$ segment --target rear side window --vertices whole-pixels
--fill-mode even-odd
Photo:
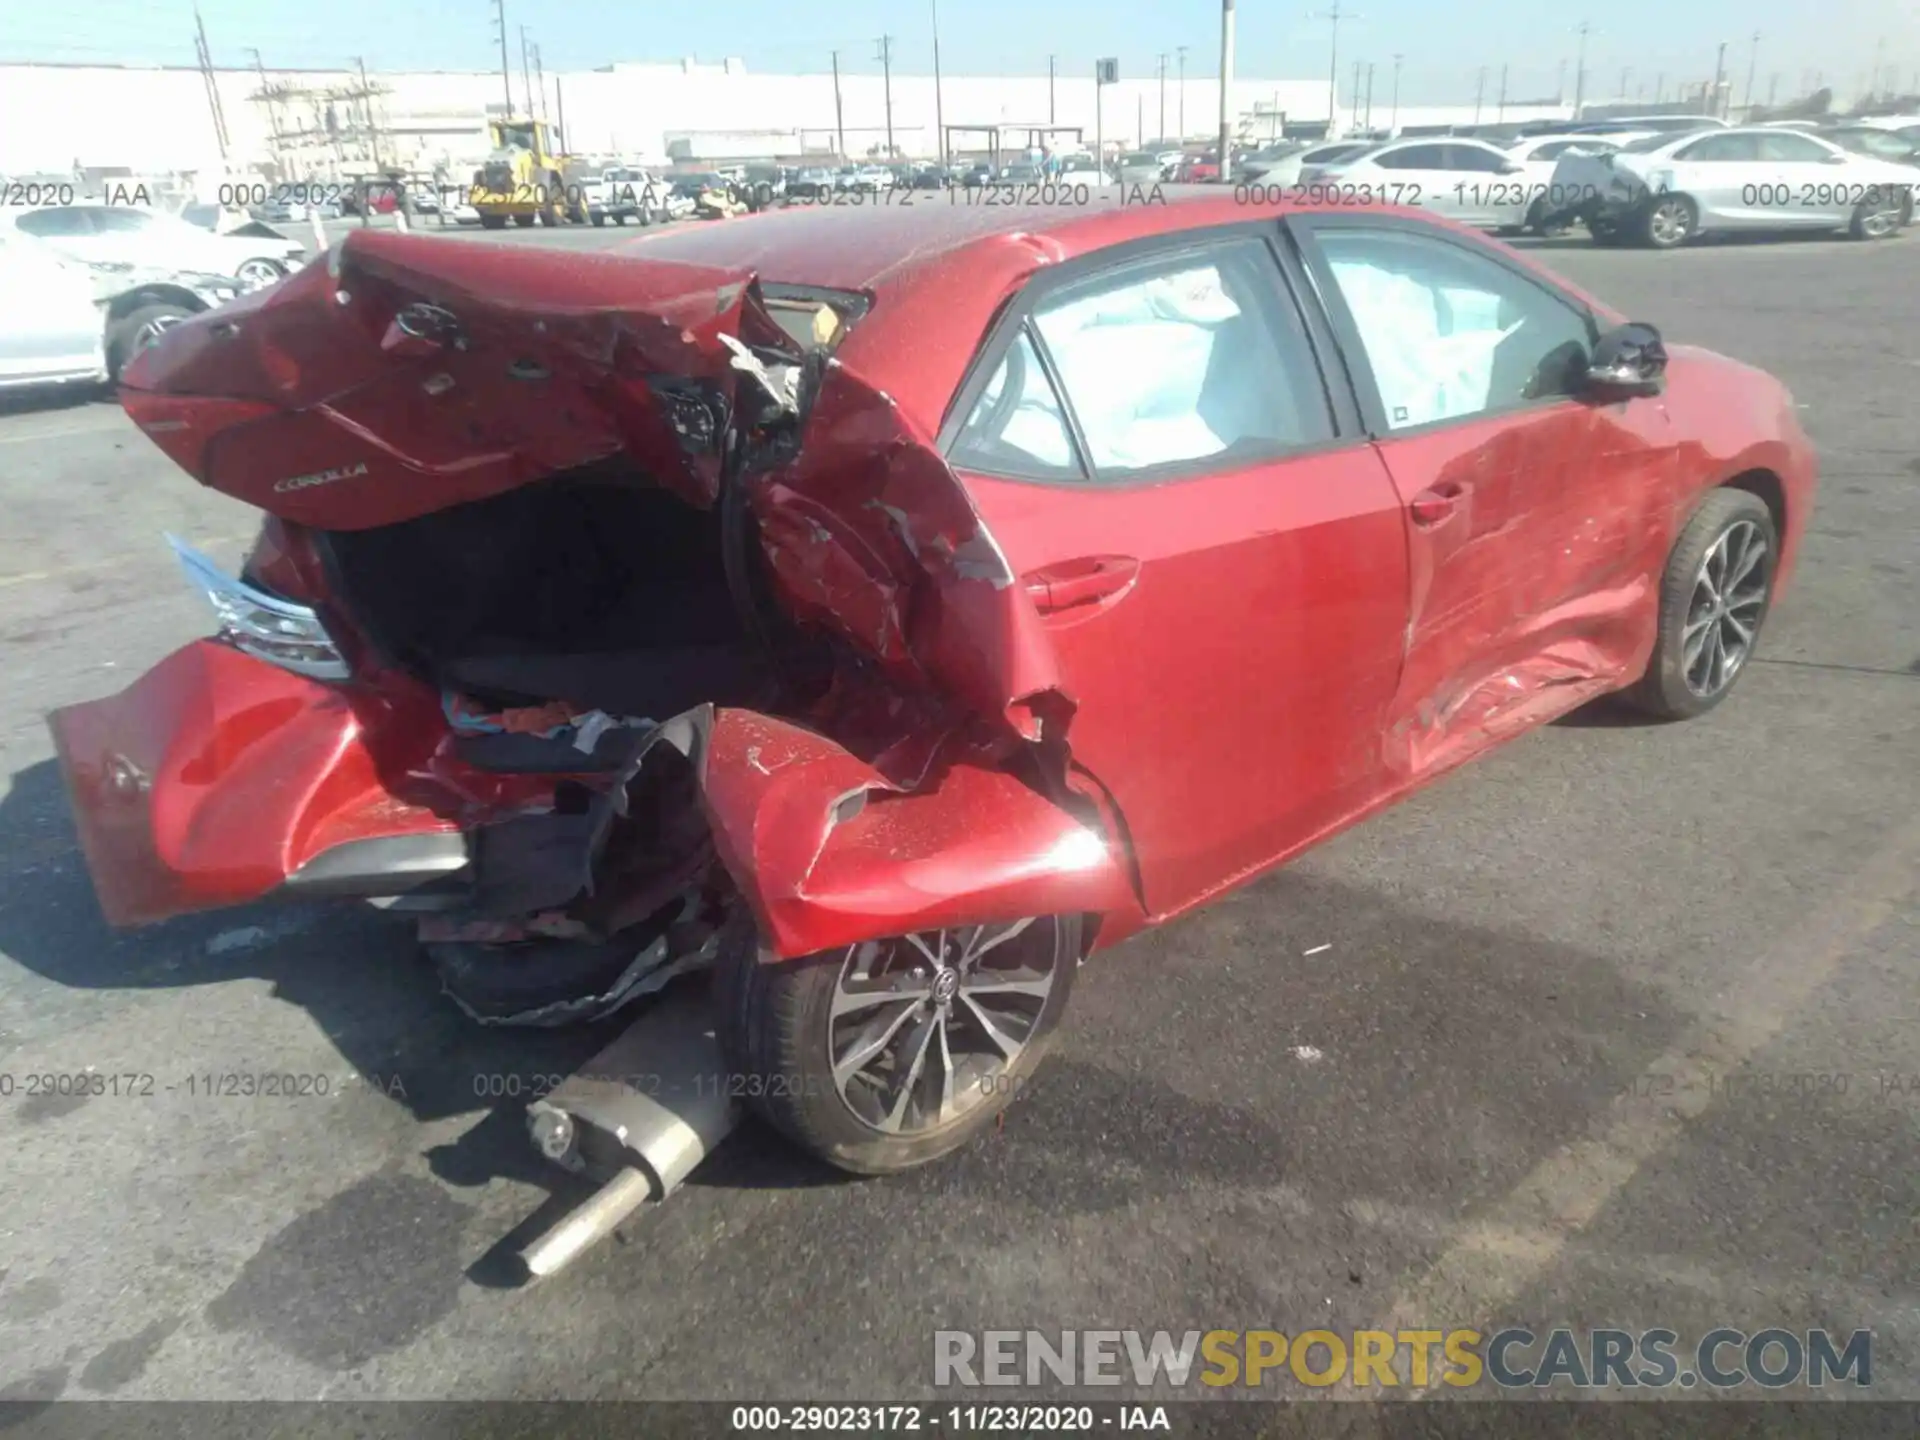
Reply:
[[[1229,466],[1332,439],[1333,426],[1324,389],[1297,316],[1283,299],[1276,264],[1263,243],[1253,239],[1180,254],[1071,287],[1039,304],[969,414],[951,456],[961,467],[1039,479],[1121,480],[1170,467]]]
[[[91,235],[94,231],[91,215],[91,207],[67,206],[39,210],[20,215],[15,223],[20,230],[30,235],[43,238],[63,238]]]
[[[1686,161],[1723,162],[1751,162],[1760,159],[1760,137],[1752,134],[1716,134],[1698,140],[1676,151],[1675,158]]]

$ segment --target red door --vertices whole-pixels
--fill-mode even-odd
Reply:
[[[1007,324],[978,393],[963,396],[950,456],[1044,620],[1065,688],[1079,706],[1066,733],[1073,759],[1109,791],[1125,821],[1152,915],[1175,912],[1297,848],[1380,792],[1379,731],[1398,684],[1406,616],[1407,562],[1399,499],[1378,455],[1328,401],[1303,324],[1266,240],[1240,229],[1229,238],[1050,280]]]
[[[1397,780],[1407,782],[1450,765],[1496,741],[1630,680],[1644,660],[1658,606],[1653,587],[1668,537],[1674,452],[1659,401],[1637,400],[1602,406],[1576,395],[1593,324],[1584,307],[1476,244],[1433,226],[1342,216],[1300,225],[1356,374],[1381,453],[1406,514],[1411,590],[1405,667],[1387,726],[1386,759]]]

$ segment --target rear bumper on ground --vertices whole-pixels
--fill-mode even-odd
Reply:
[[[201,640],[180,649],[118,695],[57,710],[49,719],[96,892],[109,922],[123,926],[254,900],[278,891],[308,895],[394,896],[458,875],[466,866],[466,843],[457,826],[425,807],[398,799],[351,695],[248,656],[219,641]]]

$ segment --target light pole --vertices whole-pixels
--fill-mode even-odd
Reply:
[[[1508,65],[1504,63],[1501,68],[1499,91],[1497,106],[1497,123],[1504,123],[1504,110],[1506,102],[1508,75]]]
[[[1184,80],[1185,58],[1188,47],[1184,45],[1176,46],[1177,65],[1178,69],[1177,96],[1178,125],[1181,137],[1184,141],[1186,131],[1184,120]]]
[[[1722,88],[1724,81],[1724,68],[1726,52],[1728,44],[1724,41],[1719,43],[1717,51],[1716,67],[1713,85],[1713,98],[1712,103],[1716,114],[1724,115],[1724,107],[1722,103]]]
[[[1398,134],[1398,114],[1401,70],[1403,58],[1401,54],[1396,53],[1393,57],[1392,114],[1390,128],[1394,134]]]
[[[1234,46],[1235,0],[1222,0],[1221,60],[1218,129],[1220,172],[1223,180],[1231,175],[1231,135],[1229,95],[1234,67]]]
[[[893,160],[894,144],[891,104],[890,65],[891,35],[884,35],[877,40],[878,50],[877,57],[883,65],[885,114],[886,120],[886,160]]]
[[[1164,139],[1166,132],[1166,77],[1168,57],[1163,51],[1158,57],[1158,80],[1159,100],[1158,133],[1160,138]]]
[[[1337,43],[1339,23],[1343,18],[1356,19],[1361,17],[1351,12],[1343,12],[1339,0],[1335,2],[1327,12],[1316,14],[1308,18],[1329,20],[1330,25],[1329,84],[1329,117],[1327,139],[1336,138],[1338,131],[1337,79],[1338,73],[1338,54]],[[1356,103],[1358,98],[1356,81]]]
[[[1745,107],[1749,112],[1753,108],[1758,48],[1762,33],[1756,30],[1751,38],[1750,60],[1745,92]]]
[[[943,168],[947,161],[939,45],[937,0],[930,0],[933,50],[933,74],[936,98],[937,156]]]
[[[1584,95],[1584,56],[1587,38],[1590,32],[1590,24],[1584,21],[1575,29],[1579,38],[1576,63],[1573,111],[1575,119],[1579,117]]]

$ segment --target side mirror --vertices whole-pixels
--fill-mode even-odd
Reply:
[[[1660,334],[1652,325],[1631,322],[1602,335],[1596,344],[1585,371],[1585,386],[1588,392],[1605,399],[1613,399],[1657,395],[1663,391],[1668,357]]]
[[[1849,154],[1842,152],[1828,154],[1824,158],[1824,164],[1847,164],[1850,158]]]
[[[1505,174],[1515,174],[1520,173],[1524,170],[1524,166],[1516,162],[1509,160],[1501,165],[1498,173]]]

